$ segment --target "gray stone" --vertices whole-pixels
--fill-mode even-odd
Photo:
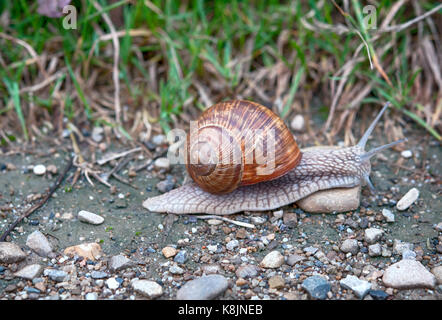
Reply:
[[[138,293],[151,299],[157,298],[163,294],[163,290],[162,286],[157,283],[153,281],[147,280],[133,280],[131,284],[134,290]]]
[[[284,257],[280,252],[275,250],[266,255],[263,260],[262,260],[260,265],[264,268],[277,268],[281,266],[284,262]]]
[[[210,300],[215,298],[222,294],[228,287],[228,281],[224,276],[220,275],[207,275],[187,282],[184,286],[179,289],[177,293],[177,300]]]
[[[380,244],[378,243],[368,246],[368,252],[369,256],[373,257],[380,256],[382,253],[382,248]]]
[[[231,240],[226,244],[226,246],[227,250],[232,251],[239,246],[239,241],[235,239]]]
[[[169,271],[170,273],[180,275],[184,273],[184,269],[174,264],[175,265],[172,265],[169,269]]]
[[[436,231],[441,232],[442,232],[442,222],[439,222],[435,227]]]
[[[17,244],[9,242],[0,242],[0,262],[2,263],[6,263],[8,264],[18,262],[26,258],[26,255]]]
[[[23,278],[29,280],[31,280],[39,276],[41,273],[43,269],[43,267],[41,265],[37,264],[30,264],[32,265],[28,265],[18,271],[14,273],[14,276],[17,277]]]
[[[382,236],[384,232],[383,230],[375,228],[367,228],[369,229],[365,229],[364,237],[366,242],[369,244],[373,244],[379,240]]]
[[[109,262],[109,266],[110,270],[115,271],[124,269],[132,265],[132,261],[126,257],[122,255],[116,255],[111,258]]]
[[[251,264],[247,265],[241,266],[236,270],[236,274],[238,278],[242,278],[244,279],[249,278],[253,278],[257,276],[260,270],[256,265],[249,265]]]
[[[395,216],[392,212],[392,211],[389,210],[384,208],[383,210],[382,208],[382,214],[386,220],[386,221],[391,223],[394,222],[395,222]]]
[[[354,256],[359,250],[358,241],[355,239],[345,239],[341,245],[340,250],[345,253],[351,252]]]
[[[416,188],[412,188],[397,202],[396,207],[398,210],[403,211],[407,209],[418,199],[419,195],[419,190]]]
[[[91,272],[91,277],[94,279],[102,279],[108,277],[108,274],[106,272],[100,271],[95,271],[95,270]]]
[[[395,239],[394,238],[393,247],[393,253],[398,255],[402,255],[403,251],[408,250],[412,251],[414,249],[414,245],[412,243],[402,242],[401,240]]]
[[[252,223],[256,225],[260,225],[264,224],[267,220],[266,218],[258,216],[253,216],[250,218]]]
[[[78,219],[83,222],[91,224],[96,225],[102,224],[104,222],[104,218],[96,214],[85,210],[81,210],[78,214]]]
[[[98,294],[95,292],[90,292],[86,294],[85,297],[86,300],[97,300],[98,298]]]
[[[295,254],[292,254],[287,257],[287,264],[291,266],[295,265],[297,263],[302,261],[306,259],[304,256]]]
[[[367,281],[358,279],[356,276],[351,275],[347,275],[347,277],[341,280],[340,281],[340,285],[345,288],[348,289],[352,290],[358,298],[363,299],[367,294],[371,288],[371,283]]]
[[[436,284],[436,277],[430,272],[418,261],[409,259],[405,259],[393,264],[386,269],[383,276],[383,281],[385,286],[400,289],[427,288],[433,288]]]
[[[297,218],[297,214],[293,212],[285,212],[283,216],[283,222],[287,227],[292,228],[296,227],[298,223]]]
[[[45,257],[47,257],[52,251],[53,250],[51,245],[45,236],[38,230],[36,230],[27,237],[26,245],[40,256]]]
[[[318,248],[311,246],[307,247],[306,246],[303,250],[305,253],[313,255],[318,251]]]
[[[51,280],[58,282],[60,282],[64,281],[68,274],[65,271],[53,269],[44,269],[44,276],[48,276]]]
[[[178,263],[183,264],[188,260],[188,255],[186,250],[181,250],[175,255],[174,260],[174,261]]]
[[[304,280],[302,284],[302,288],[307,291],[311,298],[316,299],[324,299],[327,297],[327,293],[331,290],[331,286],[325,278],[317,275],[308,278]]]
[[[406,249],[402,251],[402,259],[410,259],[415,260],[416,258],[416,254],[415,252],[411,250]]]

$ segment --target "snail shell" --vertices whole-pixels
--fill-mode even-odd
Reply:
[[[269,109],[257,103],[241,100],[235,100],[216,104],[206,110],[197,120],[196,127],[192,128],[187,136],[187,155],[186,168],[192,179],[205,191],[216,194],[223,194],[231,192],[240,186],[249,185],[278,178],[294,168],[301,160],[302,154],[292,134],[281,119]]]

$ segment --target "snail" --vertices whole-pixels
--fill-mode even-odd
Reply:
[[[197,129],[187,135],[187,156],[186,168],[193,181],[161,195],[144,200],[143,206],[153,212],[165,212],[178,214],[199,213],[226,215],[244,211],[265,211],[275,209],[290,204],[318,191],[335,188],[348,188],[366,184],[374,190],[369,178],[371,169],[370,158],[380,152],[407,140],[403,139],[365,151],[365,145],[376,124],[390,104],[386,103],[357,144],[353,146],[336,149],[312,150],[301,152],[290,131],[279,117],[267,108],[251,101],[235,100],[216,104],[203,112],[197,122]],[[267,170],[268,163],[261,161],[265,154],[269,155],[274,151],[271,168]],[[273,148],[270,140],[266,143],[264,137],[272,131],[275,135]],[[248,134],[256,129],[260,134]]]

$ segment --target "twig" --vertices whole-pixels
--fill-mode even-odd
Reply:
[[[4,242],[6,238],[9,234],[23,219],[28,217],[30,215],[35,211],[44,205],[52,195],[59,186],[63,180],[69,170],[71,169],[73,162],[72,158],[71,158],[68,163],[63,172],[57,179],[54,185],[50,188],[49,192],[45,195],[43,199],[33,206],[27,210],[13,223],[10,226],[1,236],[0,238],[0,242]]]
[[[198,219],[204,219],[202,220],[211,219],[216,219],[221,220],[237,225],[248,228],[255,228],[255,225],[239,221],[229,219],[222,216],[212,215],[192,215],[192,217],[194,217]]]
[[[119,153],[106,156],[96,161],[98,163],[96,164],[102,165],[112,160],[117,159],[121,157],[123,157],[131,153],[140,151],[143,149],[140,147],[139,147]]]

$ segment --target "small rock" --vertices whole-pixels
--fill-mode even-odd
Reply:
[[[234,239],[230,241],[226,244],[226,246],[227,250],[232,251],[239,246],[239,241],[235,239]]]
[[[311,246],[307,247],[306,246],[303,250],[304,252],[308,254],[313,255],[318,251],[318,248]]]
[[[376,300],[385,300],[389,295],[385,292],[381,290],[370,290],[369,293],[372,298]]]
[[[249,278],[253,278],[257,276],[259,272],[259,268],[257,266],[248,264],[248,265],[241,266],[236,270],[236,274],[238,278],[242,278],[244,279]]]
[[[81,244],[74,246],[69,247],[64,250],[64,254],[70,256],[79,255],[77,256],[83,257],[87,259],[94,260],[100,257],[102,254],[100,245],[97,243],[83,243],[85,244]]]
[[[170,273],[180,275],[184,273],[184,269],[174,264],[175,265],[172,265],[169,269],[169,271]]]
[[[365,229],[365,234],[364,232],[365,240],[368,244],[373,244],[379,240],[382,236],[384,232],[383,230],[375,228],[367,228],[369,229]]]
[[[171,191],[174,187],[175,185],[174,181],[170,179],[165,179],[167,180],[163,180],[156,184],[157,189],[161,192],[164,193]]]
[[[83,222],[89,223],[94,225],[98,225],[103,223],[104,222],[104,218],[94,213],[83,210],[81,210],[78,214],[78,219]]]
[[[136,280],[131,283],[131,284],[134,290],[138,293],[151,299],[157,298],[163,294],[163,289],[161,285],[160,285],[156,282],[148,280]]]
[[[297,214],[293,212],[286,212],[288,213],[284,213],[283,218],[283,222],[286,226],[290,228],[294,228],[296,227],[298,223],[297,218]]]
[[[382,211],[382,214],[388,223],[389,221],[390,223],[395,222],[395,215],[389,210],[384,208]]]
[[[222,294],[228,287],[228,281],[224,276],[215,274],[216,275],[211,275],[203,276],[199,278],[189,281],[182,287],[178,291],[176,296],[177,300],[210,300],[215,298]]]
[[[26,255],[17,244],[9,242],[0,242],[0,262],[2,263],[6,263],[8,264],[18,262],[26,258]]]
[[[30,264],[32,265],[28,265],[23,268],[15,273],[14,274],[15,277],[18,277],[23,278],[29,280],[31,280],[39,276],[41,273],[43,269],[43,268],[41,265],[37,264]]]
[[[85,297],[86,300],[97,300],[98,298],[98,294],[95,292],[90,292],[86,294]]]
[[[434,275],[430,272],[419,262],[415,260],[405,259],[393,264],[386,269],[383,276],[383,281],[385,286],[400,289],[425,288],[433,288],[436,283],[436,279]]]
[[[358,241],[355,239],[345,239],[341,245],[340,250],[345,253],[351,252],[354,256],[359,250]]]
[[[175,256],[177,254],[177,250],[175,248],[171,247],[164,247],[162,250],[162,254],[163,254],[165,258],[169,258]]]
[[[407,209],[418,199],[419,195],[419,190],[415,188],[411,188],[397,203],[396,208],[401,211],[403,211]]]
[[[111,278],[110,278],[106,280],[106,284],[108,288],[114,290],[118,288],[119,288],[120,284],[120,282],[115,279],[117,278],[113,277]]]
[[[235,237],[235,238],[240,239],[245,239],[247,236],[248,235],[246,230],[243,228],[241,228],[236,232]]]
[[[36,252],[39,256],[46,257],[52,252],[52,247],[51,245],[45,236],[38,230],[36,230],[27,237],[26,245],[31,249]]]
[[[318,299],[324,299],[327,297],[327,293],[331,290],[331,286],[326,279],[320,276],[317,275],[309,277],[302,282],[302,288],[307,291],[311,298]]]
[[[57,174],[58,170],[56,166],[52,164],[51,164],[47,166],[47,171],[52,174]]]
[[[295,265],[297,263],[302,261],[306,259],[304,256],[295,254],[292,254],[287,257],[287,264],[291,266]]]
[[[212,265],[203,265],[201,268],[204,274],[208,275],[209,274],[219,274],[223,273],[222,269],[219,265],[215,264],[210,264]]]
[[[274,210],[273,215],[276,219],[280,219],[282,218],[284,214],[283,210],[277,210],[279,211],[275,211]]]
[[[275,250],[266,255],[260,264],[263,268],[277,268],[281,266],[284,262],[284,257],[280,252]]]
[[[368,252],[369,256],[373,257],[380,256],[382,253],[382,248],[380,244],[378,243],[368,246]]]
[[[116,255],[111,258],[109,262],[109,266],[110,270],[115,271],[124,269],[128,267],[132,264],[132,261],[126,257],[122,255]]]
[[[346,275],[348,276],[344,279],[340,280],[340,285],[345,288],[351,290],[355,293],[358,298],[363,299],[367,293],[368,293],[371,288],[371,284],[370,282],[358,279],[356,276],[350,275]]]
[[[252,223],[256,225],[260,225],[264,224],[267,220],[268,219],[258,216],[253,216],[250,218]]]
[[[416,258],[416,254],[415,252],[411,250],[406,249],[402,251],[402,259],[410,259],[415,260]]]
[[[304,129],[305,121],[303,116],[299,114],[298,114],[296,115],[295,115],[290,124],[291,129],[292,129],[295,131],[301,131]]]
[[[401,152],[401,156],[404,158],[408,159],[408,158],[412,157],[412,152],[409,150],[405,150]]]
[[[35,175],[44,175],[46,172],[46,167],[44,165],[40,164],[37,165],[33,167],[33,171]]]
[[[393,247],[393,253],[398,255],[402,255],[403,251],[408,250],[413,251],[414,247],[415,246],[411,243],[403,242],[401,240],[395,239],[394,238]]]
[[[180,250],[176,255],[174,258],[174,261],[178,263],[183,264],[188,260],[188,255],[186,250]]]
[[[165,169],[163,170],[168,170],[170,167],[170,163],[169,159],[164,157],[159,157],[161,158],[157,158],[154,162],[154,167],[158,170]]]
[[[441,232],[442,232],[442,222],[439,222],[435,227],[436,231]]]
[[[285,286],[285,282],[283,278],[281,276],[277,275],[272,277],[271,277],[268,282],[269,282],[269,287],[273,289],[279,289],[284,287]]]
[[[436,266],[438,267],[434,267],[431,271],[436,278],[438,284],[442,284],[442,266]]]
[[[91,272],[91,277],[94,279],[102,279],[108,277],[108,274],[106,272],[100,271],[95,271],[95,270]]]
[[[104,129],[101,127],[94,127],[92,130],[92,135],[91,133],[92,140],[98,143],[100,143],[101,142],[103,138],[102,133],[103,135]]]
[[[51,280],[58,282],[63,282],[67,276],[68,275],[65,271],[53,269],[44,269],[44,273],[43,271],[44,276],[48,276]]]

